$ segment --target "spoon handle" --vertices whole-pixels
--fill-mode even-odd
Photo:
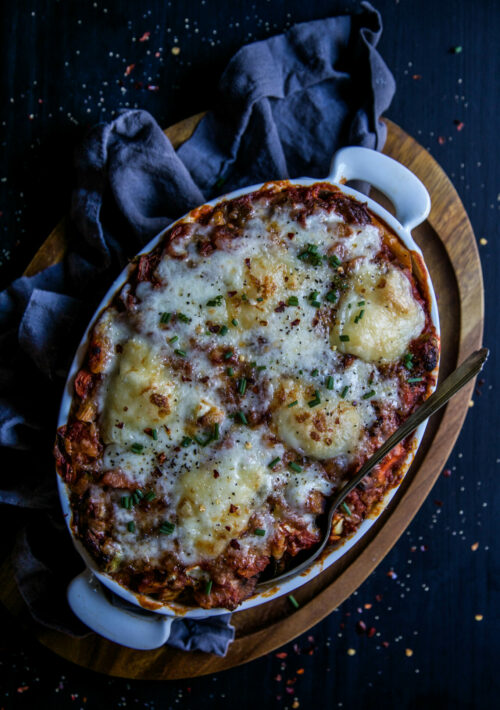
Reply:
[[[440,409],[466,384],[480,372],[489,353],[488,348],[483,348],[474,352],[454,371],[439,385],[435,391],[386,441],[365,463],[353,478],[342,489],[336,498],[332,500],[331,505],[333,511],[371,470],[398,444],[402,441],[424,421]]]
[[[442,407],[466,384],[480,372],[490,352],[486,347],[474,352],[454,371],[439,385],[435,391],[386,441],[365,463],[357,473],[340,491],[335,498],[330,501],[325,535],[321,543],[314,553],[298,566],[278,576],[265,581],[257,585],[258,588],[279,582],[308,568],[315,559],[322,553],[328,542],[334,513],[347,496],[374,467],[399,443],[415,430],[419,425]]]

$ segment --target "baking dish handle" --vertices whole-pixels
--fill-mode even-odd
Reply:
[[[70,607],[78,618],[91,629],[105,638],[123,646],[139,650],[151,650],[162,646],[168,639],[174,617],[157,614],[140,615],[113,605],[106,596],[101,585],[88,568],[70,582],[68,587],[67,596]]]
[[[398,162],[379,152],[372,149],[356,146],[339,149],[333,157],[327,180],[337,183],[344,183],[351,180],[359,180],[367,182],[379,190],[390,199],[394,206],[397,219],[405,229],[409,231],[425,220],[430,211],[431,203],[427,190],[419,179],[410,171]]]

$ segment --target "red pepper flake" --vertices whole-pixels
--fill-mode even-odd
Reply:
[[[124,74],[125,76],[129,76],[135,67],[135,64],[131,64],[127,66]]]
[[[230,507],[229,512],[232,514],[236,513],[238,510],[238,506],[231,504]]]
[[[454,121],[457,131],[461,131],[464,127],[464,122],[457,120]]]
[[[147,87],[148,90],[154,92],[155,92],[159,91],[160,87],[157,85],[148,84]]]
[[[366,632],[367,628],[366,623],[363,621],[361,620],[357,622],[356,626],[356,630],[358,634],[362,634]]]
[[[23,686],[21,686],[17,688],[17,692],[21,694],[22,693],[28,690],[29,690],[29,686],[27,685]]]
[[[423,75],[418,74],[414,74],[412,78],[414,79],[412,80],[421,80],[422,76]]]
[[[279,652],[275,654],[276,657],[280,659],[283,659],[287,658],[287,652]]]
[[[445,477],[451,477],[452,474],[451,469],[447,468],[445,470],[444,468],[442,475]]]
[[[291,322],[291,326],[294,327],[298,326],[300,323],[300,319],[295,319],[295,320]]]
[[[139,42],[144,42],[149,40],[151,35],[151,31],[147,31],[143,33],[143,35],[139,38]]]
[[[376,632],[376,628],[374,627],[370,627],[367,632],[367,634],[368,638],[372,638],[375,634]]]
[[[439,145],[444,145],[446,142],[446,138],[442,136],[438,136],[438,141]]]
[[[230,542],[230,546],[234,549],[240,550],[240,545],[238,541],[236,539],[232,539]]]
[[[391,578],[392,579],[397,579],[398,575],[392,569],[387,572],[387,576]]]
[[[213,476],[216,480],[220,475],[219,473],[218,470],[214,469],[213,472]]]
[[[294,238],[295,237],[295,233],[291,232],[287,233],[287,235],[290,240]]]

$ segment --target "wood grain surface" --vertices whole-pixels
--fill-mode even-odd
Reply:
[[[187,653],[165,647],[147,653],[121,647],[93,634],[80,641],[40,626],[35,629],[38,639],[46,646],[65,658],[85,667],[114,676],[148,679],[171,679],[192,677],[222,670],[250,661],[289,641],[324,618],[355,590],[381,561],[407,527],[427,496],[447,459],[459,433],[467,411],[473,383],[459,393],[445,410],[431,420],[416,458],[390,506],[362,540],[329,569],[293,593],[301,607],[295,611],[285,597],[256,608],[233,614],[233,622],[236,627],[236,639],[223,659],[199,652]],[[482,275],[474,234],[465,210],[451,182],[428,152],[394,123],[388,121],[388,137],[384,152],[403,163],[423,181],[431,195],[432,207],[428,220],[414,231],[414,237],[422,249],[438,298],[442,332],[442,354],[440,376],[444,377],[473,350],[481,345],[484,313]],[[31,275],[62,258],[66,247],[64,220],[59,223],[24,272]],[[4,564],[0,572],[0,598],[8,609],[19,618],[27,619],[26,610],[14,584],[8,565]],[[198,114],[169,128],[166,133],[176,147],[189,137],[203,114]],[[381,195],[374,195],[387,207],[391,207]]]

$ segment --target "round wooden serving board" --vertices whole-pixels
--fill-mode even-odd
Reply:
[[[40,626],[36,627],[36,635],[43,644],[65,658],[85,667],[114,676],[145,679],[178,679],[217,672],[254,659],[284,644],[322,620],[358,587],[391,549],[419,509],[446,462],[464,421],[473,387],[472,383],[455,397],[452,404],[431,420],[415,460],[388,509],[366,535],[333,566],[293,593],[300,605],[296,611],[285,597],[247,611],[237,612],[232,616],[237,636],[224,659],[197,651],[188,653],[165,647],[147,652],[131,650],[107,641],[95,634],[78,640]],[[472,351],[482,344],[484,303],[481,267],[474,234],[465,210],[451,182],[428,152],[394,123],[387,121],[388,136],[384,152],[410,168],[426,186],[431,196],[432,209],[428,220],[414,231],[414,236],[423,251],[438,299],[442,331],[441,377],[445,376]],[[64,220],[56,228],[38,251],[25,273],[31,275],[61,259],[66,248]],[[0,599],[18,618],[26,618],[26,610],[5,564],[0,573]],[[191,135],[203,114],[199,114],[169,128],[166,133],[176,148]],[[386,207],[390,207],[381,195],[375,195]]]

